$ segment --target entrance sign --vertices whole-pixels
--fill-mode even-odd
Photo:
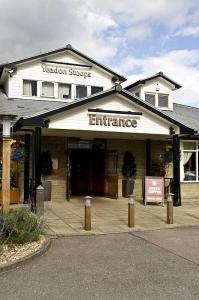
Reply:
[[[122,127],[131,127],[136,128],[137,126],[137,120],[130,118],[131,117],[126,118],[110,117],[105,116],[107,115],[98,116],[94,114],[89,114],[89,125],[111,126]]]
[[[147,202],[151,202],[162,203],[162,206],[164,206],[164,179],[165,178],[161,177],[145,176],[145,204],[146,206]]]

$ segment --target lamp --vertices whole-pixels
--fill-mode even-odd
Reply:
[[[8,119],[4,119],[2,123],[3,123],[3,138],[10,138],[10,129],[11,121]]]
[[[172,127],[170,127],[169,130],[170,135],[175,135],[175,129]]]
[[[10,139],[10,135],[11,121],[16,118],[16,115],[8,115],[0,114],[0,120],[3,126],[3,138],[6,139]]]

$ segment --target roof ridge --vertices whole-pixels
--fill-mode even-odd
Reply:
[[[58,52],[66,51],[67,50],[72,52],[86,60],[90,61],[91,63],[97,66],[102,69],[103,69],[107,72],[112,74],[113,75],[121,80],[121,82],[123,82],[127,80],[124,76],[120,74],[106,66],[102,63],[89,56],[88,55],[83,53],[75,48],[74,48],[69,44],[68,44],[64,47],[49,51],[40,53],[36,55],[30,56],[23,59],[17,60],[2,64],[0,64],[0,68],[2,68],[5,66],[11,66],[15,64],[25,63],[26,62],[30,60],[35,60],[45,56],[52,55]]]
[[[145,84],[145,82],[153,79],[157,77],[160,77],[174,85],[175,89],[178,89],[182,87],[181,85],[166,75],[161,71],[158,71],[160,72],[153,74],[155,75],[148,76],[144,78],[138,80],[130,84],[123,88],[127,90],[128,90],[133,87],[141,84]]]

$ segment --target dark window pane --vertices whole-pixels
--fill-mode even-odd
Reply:
[[[161,107],[168,107],[168,95],[166,94],[158,94],[158,106]]]
[[[91,86],[91,94],[95,94],[100,92],[103,91],[103,87],[95,86]]]
[[[76,98],[82,98],[87,96],[87,86],[82,85],[78,85],[77,87],[76,85]]]
[[[184,152],[183,155],[184,174],[184,180],[187,181],[195,181],[196,179],[196,152]]]
[[[147,93],[145,95],[145,101],[155,106],[155,94],[151,94]]]

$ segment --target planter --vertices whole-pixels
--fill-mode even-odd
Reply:
[[[10,191],[10,203],[13,204],[18,204],[20,201],[20,195],[19,188],[16,188]],[[0,205],[2,202],[2,190],[0,190]]]
[[[42,181],[42,185],[44,189],[44,201],[51,201],[51,197],[52,185],[51,181]]]
[[[126,180],[122,180],[122,196],[124,197],[128,197],[128,196],[133,194],[135,181],[132,179],[124,179]]]

